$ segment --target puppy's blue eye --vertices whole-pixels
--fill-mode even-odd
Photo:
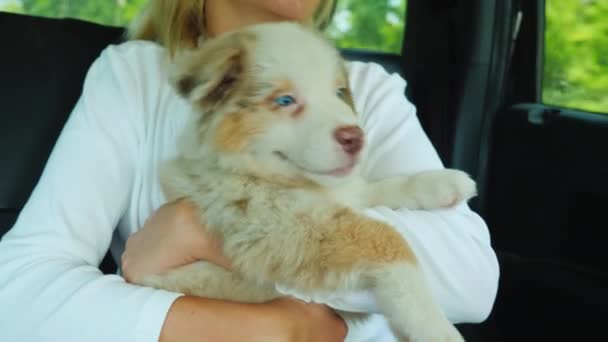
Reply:
[[[344,99],[346,94],[346,89],[344,88],[340,88],[336,91],[336,95],[341,98]]]
[[[275,99],[274,102],[280,106],[285,107],[292,105],[296,103],[296,101],[294,97],[289,95],[284,95]]]

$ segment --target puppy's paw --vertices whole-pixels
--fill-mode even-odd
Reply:
[[[476,195],[476,183],[465,172],[453,169],[442,169],[444,170],[424,171],[414,176],[410,184],[411,189],[413,189],[416,196],[419,209],[429,209],[447,208],[452,207],[464,201],[467,201]]]

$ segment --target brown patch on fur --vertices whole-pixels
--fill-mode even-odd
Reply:
[[[189,97],[194,90],[198,98],[192,100],[203,110],[204,109],[222,104],[241,89],[247,85],[249,79],[248,74],[249,56],[248,52],[256,39],[254,33],[240,32],[234,32],[225,37],[208,40],[199,48],[190,53],[181,56],[176,60],[177,71],[175,79],[175,86],[181,95]]]
[[[196,87],[199,83],[199,82],[195,76],[191,75],[186,75],[186,76],[178,80],[176,85],[178,91],[181,95],[186,96],[192,92]]]
[[[357,214],[350,209],[345,208],[338,211],[320,227],[313,227],[316,231],[321,232],[318,238],[317,246],[308,250],[309,256],[305,257],[306,261],[297,272],[304,272],[312,276],[311,283],[315,286],[323,282],[329,272],[350,272],[358,268],[363,268],[380,264],[389,264],[399,262],[418,263],[414,253],[402,236],[392,227],[382,222]],[[313,222],[313,220],[298,216],[306,222]]]
[[[371,219],[364,218],[363,216],[355,214],[351,209],[342,209],[334,214],[330,223],[335,228],[332,234],[332,238],[327,241],[323,247],[333,251],[342,251],[336,255],[328,257],[334,260],[339,260],[343,258],[345,262],[357,259],[380,263],[388,263],[400,261],[416,262],[415,256],[403,238],[394,228],[383,222]]]
[[[239,99],[236,104],[241,109],[246,109],[250,107],[251,106],[251,102],[247,99]]]
[[[352,93],[349,87],[344,87],[343,90],[343,101],[352,108],[354,114],[356,115],[356,113],[354,101]]]
[[[356,115],[355,106],[352,91],[349,85],[349,79],[347,69],[345,63],[342,61],[340,64],[340,74],[338,82],[338,86],[343,89],[343,101],[348,104]]]
[[[250,199],[246,198],[242,198],[244,199],[240,199],[233,202],[233,205],[237,208],[242,212],[245,213],[247,210],[249,205]]]
[[[227,114],[221,121],[215,131],[214,142],[215,146],[219,149],[226,152],[240,152],[246,147],[253,137],[261,132],[263,127],[259,119],[256,119],[251,113],[245,112],[237,112],[235,113]]]
[[[242,51],[241,53],[233,56],[227,61],[228,65],[227,69],[224,73],[222,78],[212,87],[212,89],[203,100],[206,103],[218,104],[226,100],[233,90],[235,89],[243,74],[244,69]]]

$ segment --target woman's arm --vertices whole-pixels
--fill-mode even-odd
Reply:
[[[133,99],[141,96],[131,70],[123,59],[126,47],[107,49],[91,68],[86,78],[82,95],[70,116],[54,148],[38,183],[12,229],[5,235],[0,244],[0,295],[3,308],[0,312],[0,331],[6,341],[156,341],[167,312],[179,294],[129,285],[118,275],[102,275],[98,267],[110,244],[114,230],[127,208],[139,158],[143,124],[136,115],[139,109]]]
[[[261,306],[212,300],[188,296],[184,296],[177,299],[171,308],[164,323],[159,342],[206,341],[216,341],[233,342],[250,340],[254,331],[263,332],[271,332],[270,326],[274,323],[271,319],[265,320],[263,315],[259,314]],[[268,341],[277,340],[280,331],[276,329],[276,336],[266,336]],[[235,330],[235,323],[239,325]]]
[[[239,342],[243,341],[256,342],[307,342],[311,341],[322,342],[333,342],[344,341],[347,331],[344,321],[326,306],[306,303],[290,299],[278,299],[264,304],[248,304],[187,296],[177,299],[171,308],[163,327],[159,342],[217,341],[226,342]]]

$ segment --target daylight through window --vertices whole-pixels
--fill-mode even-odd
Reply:
[[[546,0],[546,21],[543,90],[543,103],[588,111],[608,113],[608,0]]]

